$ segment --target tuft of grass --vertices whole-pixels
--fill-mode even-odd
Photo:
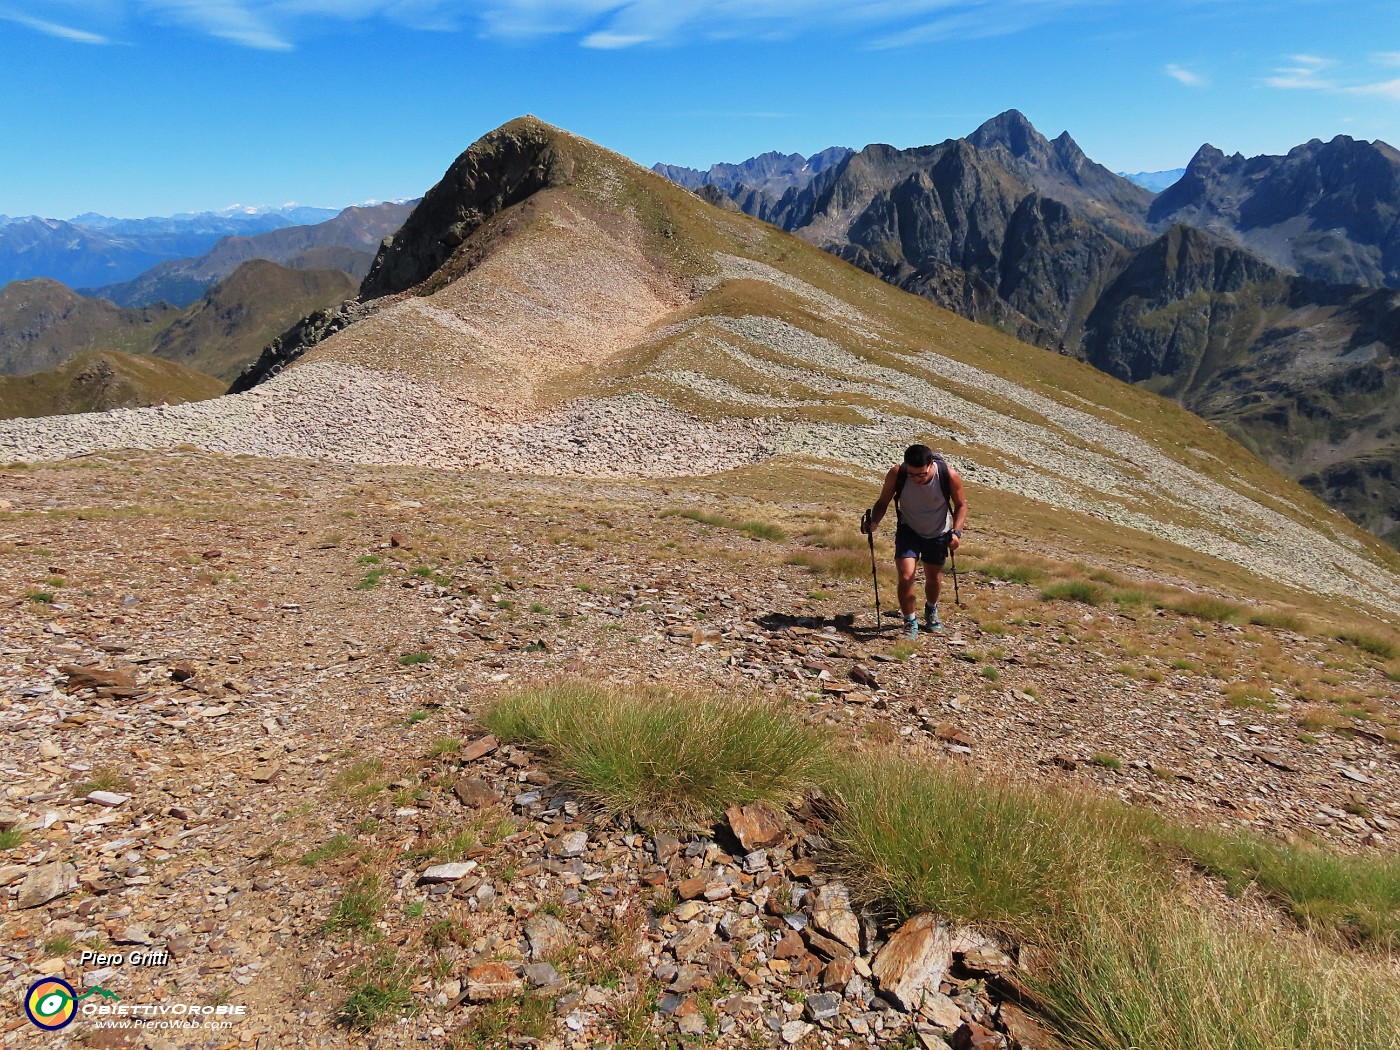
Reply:
[[[981,574],[984,578],[1027,585],[1033,585],[1042,581],[1046,577],[1043,571],[1027,566],[997,563],[977,567],[975,571]]]
[[[662,517],[679,516],[713,527],[739,531],[758,539],[780,541],[786,538],[785,532],[777,526],[770,523],[758,521],[739,521],[696,509],[663,512]]]
[[[439,738],[432,743],[427,754],[428,758],[437,758],[448,754],[460,752],[462,741],[457,738]]]
[[[347,931],[353,933],[372,934],[375,928],[375,922],[384,905],[386,898],[377,878],[368,874],[360,877],[346,887],[340,899],[333,908],[326,925],[329,932]]]
[[[1122,769],[1122,761],[1117,757],[1108,753],[1101,752],[1095,754],[1090,760],[1091,764],[1099,767],[1117,771]]]
[[[430,717],[430,712],[423,710],[417,710],[405,718],[405,726],[413,726],[425,720]]]
[[[398,662],[401,666],[411,666],[425,664],[431,662],[432,658],[427,652],[414,652],[404,654],[399,657]]]
[[[87,779],[77,784],[74,789],[76,794],[85,796],[95,791],[127,792],[134,786],[131,778],[113,766],[102,766],[90,771]]]
[[[381,569],[375,569],[368,573],[357,582],[354,586],[354,590],[367,590],[376,588],[381,582],[385,570]]]
[[[869,558],[850,551],[821,549],[816,551],[797,552],[785,557],[784,564],[802,567],[822,579],[869,580],[871,571]]]
[[[13,828],[0,833],[0,851],[8,851],[16,848],[24,841],[24,832],[18,828]]]
[[[1143,866],[1125,808],[1098,807],[1081,798],[1023,789],[1002,780],[975,778],[949,766],[876,753],[835,764],[832,779],[839,812],[830,833],[836,862],[849,884],[867,901],[880,901],[902,919],[923,911],[1030,939],[1041,938],[1065,917],[1077,893],[1093,893]]]
[[[1081,580],[1070,580],[1051,584],[1040,592],[1041,600],[1056,600],[1076,602],[1093,606],[1099,606],[1103,600],[1103,590],[1094,583]]]
[[[1240,622],[1245,619],[1248,611],[1245,607],[1233,602],[1207,595],[1189,594],[1168,600],[1166,607],[1178,613],[1198,619],[1214,622]]]
[[[825,739],[771,704],[740,697],[708,699],[694,694],[602,686],[581,682],[564,681],[513,693],[497,701],[482,715],[482,723],[501,740],[530,743],[542,748],[579,793],[610,812],[643,811],[662,824],[689,826],[709,824],[730,805],[764,800],[781,805],[802,795],[825,756]]]
[[[1253,625],[1279,629],[1299,633],[1306,631],[1307,625],[1303,618],[1293,613],[1274,609],[1263,610],[1257,609],[1249,615],[1249,623]]]
[[[348,792],[368,787],[379,777],[383,770],[383,763],[379,760],[363,760],[351,764],[332,778],[332,786],[338,790]]]
[[[1393,659],[1397,654],[1397,647],[1393,641],[1372,633],[1355,630],[1342,630],[1335,635],[1337,640],[1353,646],[1363,651],[1387,660]]]
[[[1254,886],[1284,907],[1300,925],[1344,945],[1368,944],[1391,950],[1400,946],[1400,856],[1393,854],[1377,856],[1347,856],[1320,849],[1274,841],[1243,832],[1221,832],[1162,823],[1160,838],[1182,852],[1201,870],[1224,881],[1228,892],[1237,896]]]
[[[68,955],[74,948],[77,942],[69,935],[60,935],[45,942],[43,949],[45,955],[51,957],[60,957]]]
[[[1046,945],[1051,963],[1030,978],[1031,989],[1068,1045],[1116,1050],[1137,1047],[1178,1050],[1228,1046],[1232,1050],[1391,1050],[1396,1046],[1394,1020],[1400,1007],[1400,983],[1378,966],[1335,954],[1300,936],[1269,936],[1241,928],[1213,910],[1187,907],[1167,897],[1135,894],[1129,903],[1119,895],[1084,903],[1077,911],[1074,934],[1052,938]]]
[[[321,845],[303,855],[298,862],[307,867],[315,867],[323,861],[337,858],[351,852],[355,846],[354,838],[344,833],[338,833]]]
[[[412,970],[400,963],[394,953],[387,953],[353,969],[349,976],[349,994],[338,1015],[339,1023],[353,1030],[368,1031],[381,1021],[405,1010],[412,1002],[411,990],[413,982]]]
[[[43,591],[35,590],[27,593],[26,597],[31,603],[38,604],[52,604],[54,600],[54,594],[49,591]]]

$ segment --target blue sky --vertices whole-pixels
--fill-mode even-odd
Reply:
[[[1339,134],[1400,144],[1400,5],[1394,0],[876,0],[477,0],[0,0],[0,77],[5,99],[0,135],[0,214],[67,217],[86,211],[132,216],[287,202],[328,206],[420,195],[476,137],[526,111],[638,160],[704,166],[773,149],[809,154],[830,144],[917,146],[968,133],[989,116],[1016,107],[1049,137],[1067,129],[1092,158],[1118,171],[1182,167],[1203,141],[1252,156]]]

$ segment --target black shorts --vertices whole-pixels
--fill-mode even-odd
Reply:
[[[947,532],[935,537],[924,537],[907,525],[901,523],[897,525],[895,539],[895,558],[919,558],[927,564],[942,566],[947,557],[952,532]]]

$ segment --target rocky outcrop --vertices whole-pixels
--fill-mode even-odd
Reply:
[[[361,302],[407,290],[434,275],[463,243],[492,216],[546,188],[566,184],[574,172],[574,158],[560,147],[561,134],[530,116],[511,122],[475,143],[455,161],[392,238],[384,243],[360,290]]]
[[[1326,143],[1316,139],[1292,149],[1285,157],[1228,155],[1208,144],[1201,147],[1179,181],[1153,200],[1147,219],[1159,229],[1175,223],[1186,223],[1218,233],[1281,267],[1324,282],[1400,288],[1400,152],[1386,143],[1360,141],[1341,135]]]

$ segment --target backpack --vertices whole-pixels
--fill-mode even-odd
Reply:
[[[938,469],[938,478],[941,491],[951,510],[951,483],[948,464],[941,452],[933,452],[933,460]],[[900,515],[900,498],[908,476],[907,467],[902,463],[899,467],[893,498],[898,521]]]

